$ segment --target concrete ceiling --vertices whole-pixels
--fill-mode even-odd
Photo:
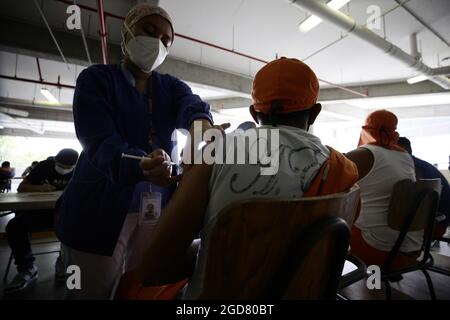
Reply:
[[[333,26],[324,22],[308,33],[298,32],[298,24],[309,15],[284,0],[191,0],[187,1],[171,0],[158,1],[172,16],[177,33],[233,50],[267,61],[279,56],[297,57],[306,61],[322,79],[365,93],[370,97],[397,96],[405,97],[414,94],[432,94],[426,97],[434,101],[433,95],[444,93],[443,89],[428,81],[410,86],[404,80],[415,75],[410,69],[360,40],[342,33]],[[69,68],[63,63],[33,2],[29,0],[5,0],[0,2],[0,75],[15,76],[35,80],[39,79],[35,57],[39,57],[44,80],[55,83],[60,76],[60,82],[72,87],[79,72],[87,66],[87,59],[79,31],[68,31],[65,25],[67,4],[57,0],[42,0],[38,1],[55,34],[63,52],[69,61]],[[170,55],[159,71],[173,74],[194,85],[194,91],[204,94],[210,89],[216,89],[220,98],[210,102],[214,110],[248,107],[252,78],[264,63],[177,37],[170,51]],[[352,16],[358,23],[365,24],[368,18],[367,9],[370,5],[377,5],[385,15],[385,27],[374,31],[409,53],[409,38],[412,33],[417,33],[424,63],[431,67],[450,66],[450,48],[401,7],[393,0],[353,0],[340,11]],[[325,102],[323,115],[318,119],[324,122],[344,122],[361,121],[372,109],[385,107],[374,102],[373,108],[351,103],[348,99],[362,98],[353,94],[322,83],[321,101]],[[450,0],[410,0],[404,5],[450,42]],[[40,86],[33,83],[0,79],[0,105],[10,104],[13,100],[15,108],[26,109],[30,107],[27,103],[34,103],[36,107],[41,108],[44,98],[40,93]],[[400,111],[394,106],[390,108],[405,119],[418,118],[450,118],[450,97],[443,103],[417,105]],[[101,53],[98,38],[98,21],[96,12],[82,10],[82,21],[84,30],[88,38],[88,47],[94,62],[101,62]],[[121,20],[107,17],[108,39],[111,61],[116,62],[120,59],[120,34]],[[124,16],[132,5],[143,1],[123,0],[105,1],[105,10],[119,16]],[[47,85],[64,105],[62,109],[69,113],[74,90],[67,88],[60,89]],[[96,0],[78,0],[78,4],[96,8]],[[45,113],[29,115],[38,119],[45,118]],[[48,119],[59,120],[60,115],[47,115]],[[450,132],[450,124],[440,130]],[[70,116],[65,115],[65,121],[71,121]]]

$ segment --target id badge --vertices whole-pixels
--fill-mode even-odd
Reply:
[[[145,192],[141,194],[141,203],[139,217],[139,225],[146,224],[155,224],[160,217],[161,209],[161,193],[155,192]]]

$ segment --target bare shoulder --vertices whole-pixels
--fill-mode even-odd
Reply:
[[[361,179],[367,175],[371,169],[373,165],[374,159],[372,152],[365,148],[357,148],[345,154],[347,158],[355,163],[358,169],[359,179]]]
[[[351,160],[353,159],[357,160],[359,159],[363,159],[367,160],[368,159],[373,158],[373,156],[371,152],[368,149],[360,147],[358,148],[353,150],[345,154],[345,156]]]

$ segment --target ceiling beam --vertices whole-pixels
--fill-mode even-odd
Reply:
[[[54,106],[43,104],[33,103],[26,100],[6,98],[0,97],[0,107],[15,109],[27,112],[30,119],[49,120],[60,121],[73,122],[73,116],[72,109],[70,105],[64,105],[56,107]]]
[[[394,112],[399,119],[413,119],[422,118],[420,119],[431,118],[435,119],[438,118],[450,118],[450,105],[438,105],[436,106],[414,107],[404,107],[392,109],[388,109]]]
[[[247,108],[252,104],[252,100],[245,98],[237,97],[235,98],[211,99],[207,99],[207,101],[210,105],[213,110],[215,111],[219,111],[223,109],[242,108],[246,107]]]
[[[425,81],[411,85],[406,82],[385,83],[368,85],[362,86],[350,86],[349,88],[356,90],[361,90],[366,92],[370,98],[376,97],[397,96],[416,94],[439,93],[448,92],[434,83],[429,81]],[[319,101],[325,101],[344,100],[351,99],[360,98],[339,89],[330,88],[320,90]]]
[[[30,130],[13,128],[3,128],[5,129],[0,129],[0,136],[12,136],[29,137],[50,138],[71,139],[76,139],[76,138],[75,134],[64,132],[58,132],[46,131],[42,134],[39,134]]]

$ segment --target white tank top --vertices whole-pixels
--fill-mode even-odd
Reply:
[[[391,250],[399,234],[399,232],[388,227],[387,223],[388,209],[391,196],[394,185],[399,181],[405,179],[410,179],[415,181],[415,175],[414,164],[411,156],[405,152],[396,151],[373,145],[366,145],[361,146],[372,153],[374,158],[373,167],[366,176],[359,181],[361,192],[362,209],[360,215],[355,224],[361,230],[363,239],[370,245],[379,250],[386,251]],[[423,231],[415,231],[407,233],[400,251],[405,252],[416,251],[420,249],[423,237]]]

